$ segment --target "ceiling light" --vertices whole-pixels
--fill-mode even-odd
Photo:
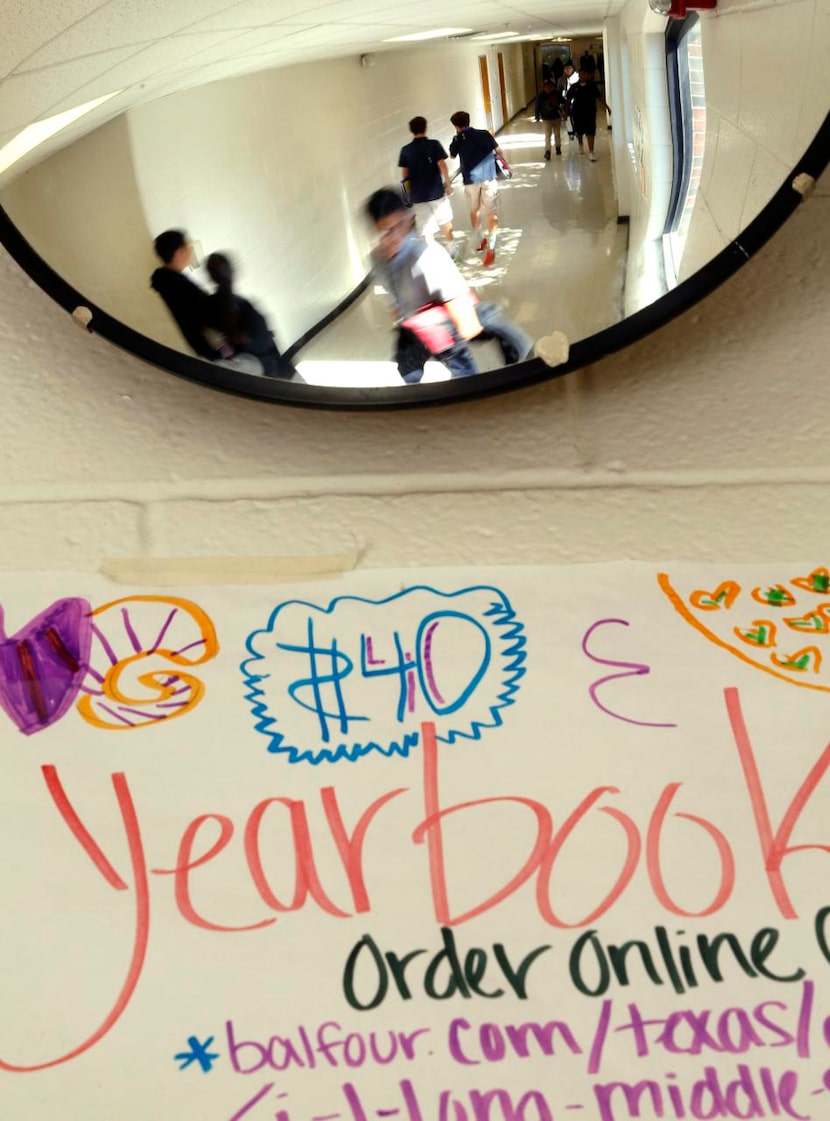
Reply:
[[[461,34],[468,33],[473,29],[465,28],[456,28],[450,27],[428,31],[399,36],[383,40],[385,42],[404,42],[425,40],[435,38],[441,38]]]
[[[118,90],[114,92],[61,113],[29,125],[20,132],[0,150],[0,175],[31,151],[78,119],[124,91]]]
[[[516,37],[519,33],[515,31],[503,31],[505,32],[491,33],[479,33],[471,37],[474,40],[484,40],[491,41],[508,38]]]

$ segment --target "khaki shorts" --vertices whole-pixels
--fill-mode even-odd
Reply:
[[[481,209],[488,215],[498,215],[498,187],[496,179],[492,179],[480,183],[466,184],[464,188],[468,201],[469,207],[471,212]]]
[[[418,230],[427,239],[432,239],[441,227],[448,225],[452,225],[453,219],[452,207],[449,199],[446,195],[438,199],[422,203],[416,203],[414,207],[415,211]]]

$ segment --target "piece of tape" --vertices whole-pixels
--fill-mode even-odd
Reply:
[[[801,173],[792,180],[792,189],[797,192],[801,196],[803,200],[808,198],[814,191],[816,184],[816,179],[812,176],[806,173]]]
[[[534,355],[550,367],[554,367],[568,361],[569,353],[569,339],[565,333],[557,330],[548,335],[542,337],[537,340],[534,347]]]
[[[82,306],[77,306],[71,314],[72,320],[79,326],[91,333],[93,329],[91,325],[93,317],[93,313],[88,307]]]
[[[309,557],[265,557],[173,558],[144,557],[134,558],[107,558],[101,564],[100,573],[117,583],[134,585],[177,586],[214,584],[230,585],[285,583],[337,578],[356,567],[360,556],[357,552]]]

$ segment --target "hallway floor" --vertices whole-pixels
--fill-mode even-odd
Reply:
[[[618,224],[608,130],[601,126],[596,139],[597,162],[591,162],[563,128],[562,154],[545,161],[543,129],[530,108],[522,111],[498,136],[499,143],[515,174],[511,181],[500,180],[500,224],[494,265],[485,269],[469,235],[469,217],[460,177],[455,179],[452,199],[456,243],[464,246],[456,263],[482,300],[495,302],[534,338],[561,330],[574,342],[619,321],[622,308],[628,227]],[[382,290],[373,288],[298,354],[295,365],[308,383],[330,386],[391,386],[403,384],[392,361],[392,338],[390,317]],[[500,352],[494,341],[472,346],[480,371],[502,366]],[[450,375],[442,365],[428,362],[424,381],[444,380]],[[450,160],[450,171],[457,169],[457,161]]]

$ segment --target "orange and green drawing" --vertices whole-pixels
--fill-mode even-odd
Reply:
[[[792,578],[791,583],[797,588],[818,594],[823,595],[830,593],[830,570],[824,566],[816,568],[806,576],[796,577]]]
[[[744,591],[734,580],[722,580],[713,590],[693,588],[682,593],[675,587],[667,573],[658,573],[658,584],[676,612],[711,644],[728,651],[744,663],[767,674],[802,688],[830,692],[830,676],[823,670],[824,656],[830,649],[830,618],[830,603],[814,604],[805,601],[809,596],[830,594],[830,571],[825,567],[816,567],[806,575],[789,578],[784,582]],[[754,618],[758,602],[771,609],[801,607],[804,614],[785,614],[777,623],[768,618]],[[782,632],[797,643],[797,634],[809,635],[813,644],[794,649],[787,643],[778,648]],[[789,631],[782,631],[782,623]],[[826,641],[826,650],[820,644]]]

